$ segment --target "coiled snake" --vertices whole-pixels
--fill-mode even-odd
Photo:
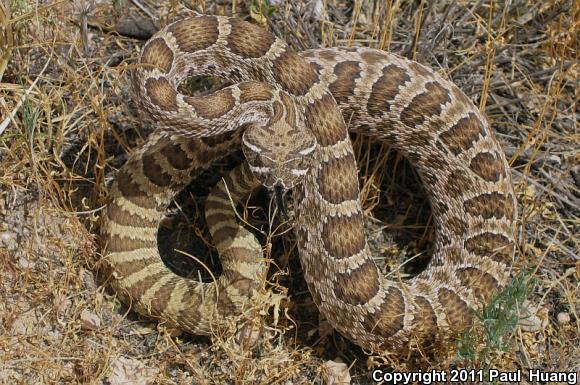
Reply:
[[[399,351],[413,343],[423,345],[451,330],[458,330],[473,322],[473,310],[509,281],[508,267],[515,249],[516,205],[507,161],[484,116],[457,87],[423,65],[386,52],[367,48],[335,48],[293,52],[283,41],[255,25],[234,18],[201,16],[181,20],[162,29],[144,45],[132,82],[138,104],[158,126],[158,133],[152,136],[145,147],[134,153],[118,174],[110,192],[102,231],[107,244],[104,261],[110,270],[112,285],[122,298],[143,314],[165,319],[193,334],[206,333],[222,318],[240,311],[245,299],[262,283],[266,268],[259,242],[246,230],[236,223],[230,199],[240,200],[260,183],[270,188],[292,189],[295,203],[295,227],[301,264],[315,303],[334,328],[364,348],[375,351],[386,349]],[[382,277],[374,262],[364,235],[356,163],[347,128],[389,144],[410,160],[426,186],[435,220],[436,240],[429,268],[412,279],[404,281]],[[247,161],[216,186],[206,203],[206,218],[222,259],[224,273],[213,283],[200,283],[176,276],[162,263],[156,246],[158,223],[173,196],[216,160],[242,145]],[[235,84],[203,97],[184,96],[176,88],[190,74],[224,77]]]

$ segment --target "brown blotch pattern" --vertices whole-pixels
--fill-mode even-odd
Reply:
[[[336,55],[335,51],[328,49],[324,50],[318,50],[315,55],[313,51],[311,54],[316,56],[322,58],[323,60],[330,61],[334,62],[336,59]]]
[[[164,285],[157,290],[151,301],[151,307],[154,309],[158,309],[162,310],[166,308],[169,302],[176,284],[180,280],[176,279],[172,279]],[[199,315],[196,316],[199,318]],[[191,309],[195,311],[195,309]]]
[[[445,190],[448,194],[450,196],[454,198],[458,198],[467,191],[471,191],[473,188],[473,180],[469,177],[469,173],[462,169],[454,169],[449,175],[446,182],[445,186]]]
[[[168,161],[174,169],[182,170],[186,170],[191,166],[192,160],[188,157],[187,153],[183,151],[179,143],[168,143],[167,145],[163,146],[160,152]]]
[[[438,83],[434,82],[430,82],[425,85],[426,91],[415,96],[412,100],[401,112],[401,122],[410,127],[415,127],[422,124],[427,118],[439,116],[442,110],[443,106],[451,101],[448,91]]]
[[[188,96],[184,97],[184,101],[192,106],[195,110],[198,116],[208,119],[213,119],[221,117],[231,110],[235,105],[235,99],[232,95],[232,89],[222,89],[208,95],[200,97],[190,97]]]
[[[229,221],[234,219],[232,215],[219,212],[207,215],[205,217],[208,228],[213,228],[216,224]],[[211,211],[209,209],[213,209],[218,208],[223,206],[212,201],[209,201],[205,211],[207,212]]]
[[[256,285],[252,280],[245,277],[238,271],[229,269],[222,272],[226,277],[228,281],[230,286],[238,290],[242,296],[249,296],[251,291]],[[251,262],[256,263],[255,259]]]
[[[131,213],[125,210],[124,206],[121,206],[116,203],[116,201],[109,201],[106,208],[108,219],[118,224],[126,226],[141,227],[141,228],[148,227],[153,227],[157,228],[158,224],[158,219],[153,220],[153,221]]]
[[[307,127],[316,138],[319,145],[324,146],[332,145],[340,141],[344,140],[349,136],[341,114],[336,103],[330,94],[325,94],[322,98],[315,101],[306,107],[306,123]]]
[[[485,219],[495,218],[499,219],[504,218],[510,219],[513,218],[514,209],[513,204],[513,200],[510,195],[506,195],[498,192],[492,192],[482,194],[467,200],[464,203],[464,208],[467,213],[474,216],[480,215]]]
[[[325,248],[329,253],[332,258],[339,259],[347,258],[360,252],[365,246],[366,242],[363,229],[363,218],[362,213],[358,212],[350,216],[345,216],[327,217],[323,227],[322,235]]]
[[[336,80],[329,85],[329,89],[338,103],[347,103],[349,96],[353,95],[356,84],[356,80],[360,77],[360,69],[357,61],[346,61],[337,64],[334,68],[334,73],[337,77]]]
[[[367,332],[375,334],[381,337],[388,338],[390,337],[403,328],[404,324],[405,307],[405,303],[403,295],[400,290],[394,287],[390,287],[386,292],[385,299],[377,310],[372,314],[368,314],[367,319],[363,326]]]
[[[450,151],[456,156],[470,149],[480,136],[485,137],[486,133],[485,129],[482,123],[478,118],[475,113],[471,113],[466,117],[462,118],[448,130],[440,134],[440,137]]]
[[[504,235],[486,232],[470,238],[466,240],[464,244],[466,249],[470,252],[478,256],[485,257],[490,257],[495,260],[502,262],[508,262],[513,252],[514,246],[511,240]]]
[[[318,182],[319,190],[323,198],[330,203],[337,204],[347,200],[352,200],[357,199],[359,194],[356,162],[353,154],[349,154],[341,158],[332,158],[327,162],[322,163],[318,177]]]
[[[237,227],[229,226],[224,226],[219,229],[212,235],[212,239],[217,243],[223,242],[224,240],[228,240],[232,239],[236,236],[238,232],[238,228]]]
[[[223,220],[230,220],[232,217],[228,214],[214,214],[212,215],[206,215],[206,223],[209,228],[213,227],[217,223]],[[221,209],[225,208],[223,203],[219,203],[215,201],[211,201],[207,200],[205,206],[205,212],[209,212],[212,210]],[[229,208],[231,207],[226,207]]]
[[[375,66],[379,65],[385,61],[386,57],[386,55],[382,53],[378,52],[374,50],[369,51],[367,50],[362,50],[360,53],[360,57],[368,64],[371,66]]]
[[[338,273],[334,285],[334,292],[339,300],[351,305],[361,305],[367,302],[377,294],[380,288],[380,283],[377,268],[372,260],[367,260],[365,263],[353,270],[343,273]]]
[[[440,288],[438,294],[438,298],[441,303],[446,316],[447,321],[451,328],[458,330],[463,328],[471,324],[473,320],[473,313],[471,308],[456,293],[446,288]]]
[[[377,79],[373,85],[367,104],[367,108],[369,115],[376,117],[382,116],[386,111],[390,111],[392,102],[399,93],[399,88],[411,80],[409,76],[405,70],[393,64],[383,67],[382,76]]]
[[[319,78],[315,71],[307,61],[299,56],[295,52],[287,51],[274,60],[272,71],[274,77],[280,84],[283,89],[293,95],[300,96],[306,94],[313,85],[318,82]]]
[[[218,21],[215,17],[209,16],[199,16],[201,17],[190,18],[179,21],[169,26],[168,31],[172,33],[179,48],[183,51],[191,53],[208,48],[216,42],[219,36]]]
[[[155,239],[145,240],[137,239],[133,239],[126,237],[121,237],[114,235],[109,237],[109,241],[107,245],[107,252],[123,252],[130,251],[138,249],[147,248],[153,248],[157,247]]]
[[[426,336],[430,334],[436,334],[437,324],[437,318],[432,306],[426,298],[422,297],[415,297],[413,302],[416,307],[416,311],[414,315],[415,319],[414,323],[416,323],[417,327],[415,331],[418,337],[422,336]]]
[[[164,78],[155,79],[153,78],[148,78],[145,84],[145,89],[148,96],[154,104],[158,105],[162,109],[174,112],[178,110],[177,99],[177,92],[171,84],[168,79]]]
[[[491,275],[478,269],[469,267],[460,269],[457,272],[458,277],[464,286],[470,288],[473,292],[476,298],[480,299],[482,302],[486,302],[490,299],[492,295],[496,293],[499,288],[499,285],[496,279]]]
[[[234,259],[236,263],[241,263],[245,262],[247,263],[256,264],[260,257],[260,255],[256,255],[254,251],[244,247],[229,247],[226,253],[231,255],[230,259]],[[219,257],[222,259],[223,261],[223,257]]]
[[[164,73],[168,73],[171,69],[174,57],[173,51],[170,49],[162,38],[156,38],[149,41],[144,48],[141,57],[141,63],[151,65],[159,69]]]
[[[162,271],[155,274],[147,276],[147,277],[135,283],[129,288],[132,293],[144,293],[156,282],[164,275],[168,273],[166,272]],[[120,268],[123,273],[126,277],[130,268],[127,263]],[[159,315],[159,311],[164,309],[166,306],[161,306],[163,307],[157,309],[153,308],[151,313],[154,315]],[[145,305],[144,309],[149,309],[148,304],[139,303]],[[133,298],[133,300],[141,300],[141,296],[139,294],[139,298]],[[143,267],[140,263],[138,267]]]
[[[494,154],[486,152],[481,152],[476,155],[470,162],[470,169],[474,171],[478,176],[484,180],[494,182],[498,182],[503,175],[503,163],[500,157]]]
[[[273,95],[271,86],[264,83],[252,82],[246,82],[239,84],[238,88],[239,88],[241,92],[240,97],[240,102],[243,104],[252,101],[267,101],[272,99]]]
[[[274,36],[258,26],[238,19],[230,19],[231,31],[227,38],[227,45],[232,53],[244,58],[257,58],[265,55],[269,50],[275,40]]]
[[[157,207],[154,199],[150,197],[147,193],[141,190],[139,184],[133,180],[133,178],[127,171],[127,167],[125,167],[117,173],[116,180],[117,186],[123,197],[138,206],[149,209]]]
[[[158,186],[163,187],[169,186],[171,183],[171,175],[167,174],[163,168],[159,165],[155,159],[154,154],[147,154],[142,157],[143,168],[143,172],[146,177],[153,183]]]

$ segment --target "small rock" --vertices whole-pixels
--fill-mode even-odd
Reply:
[[[349,373],[349,369],[347,365],[340,360],[340,358],[336,358],[334,361],[330,360],[325,362],[323,366],[323,383],[326,385],[350,385],[351,381],[351,377]]]
[[[153,384],[159,371],[158,369],[148,367],[138,360],[122,356],[118,356],[111,364],[111,372],[108,378],[110,385],[148,385]]]
[[[119,34],[136,38],[142,39],[146,39],[150,37],[155,33],[157,29],[152,21],[147,18],[138,16],[129,15],[119,20],[115,26],[115,29]]]
[[[29,260],[24,257],[21,256],[18,260],[18,265],[24,269],[30,269],[34,267],[34,263],[30,262]]]
[[[314,20],[319,21],[321,20],[324,5],[322,1],[321,0],[317,0],[310,3],[310,15],[308,15],[314,19]]]
[[[2,246],[8,250],[12,251],[18,248],[18,243],[16,234],[12,232],[8,231],[5,231],[0,233],[0,246]]]
[[[562,163],[561,158],[559,156],[555,155],[549,155],[548,158],[549,159],[558,165],[561,165]]]
[[[94,313],[86,309],[83,309],[80,316],[81,320],[81,325],[82,329],[87,330],[95,330],[99,329],[101,325],[101,321],[99,317]]]
[[[564,325],[569,324],[571,319],[569,313],[565,312],[561,312],[557,314],[557,320],[560,325]]]
[[[12,328],[11,333],[14,335],[25,335],[32,334],[40,329],[41,329],[40,322],[40,316],[35,310],[30,310],[19,315],[12,324]]]

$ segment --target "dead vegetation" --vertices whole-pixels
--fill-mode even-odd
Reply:
[[[371,384],[370,368],[377,365],[396,370],[487,366],[503,370],[532,369],[580,371],[579,262],[580,153],[578,122],[578,1],[403,1],[204,1],[104,0],[49,1],[7,0],[0,8],[0,383],[209,384],[328,384],[332,378],[357,384]],[[369,356],[331,330],[319,316],[303,281],[291,237],[268,230],[267,199],[262,193],[254,197],[253,224],[265,230],[261,242],[271,241],[273,262],[268,289],[242,319],[241,332],[219,332],[211,340],[183,335],[128,312],[103,285],[97,272],[99,217],[109,183],[132,149],[144,142],[151,128],[140,122],[129,99],[127,74],[144,40],[159,27],[191,11],[240,16],[269,28],[298,49],[335,45],[361,45],[386,49],[428,64],[457,83],[488,116],[513,167],[522,231],[514,272],[528,271],[535,284],[529,297],[528,320],[501,338],[503,349],[489,347],[483,328],[474,331],[468,342],[471,356],[460,355],[452,343],[445,352],[408,358]],[[395,268],[405,259],[416,257],[401,274],[413,274],[428,262],[424,255],[433,237],[429,208],[412,167],[386,148],[355,138],[371,238],[386,270]],[[227,164],[219,164],[205,180],[184,194],[168,220],[168,238],[181,245],[193,238],[195,251],[211,251],[198,220],[198,196],[203,196]],[[169,255],[175,270],[188,271],[192,265]]]

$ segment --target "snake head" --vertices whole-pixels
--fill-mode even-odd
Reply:
[[[278,195],[283,193],[301,183],[309,171],[317,144],[316,138],[311,133],[304,129],[297,129],[286,124],[281,120],[274,124],[265,126],[252,126],[247,128],[242,137],[242,148],[251,171],[261,184],[272,191],[276,191]]]

